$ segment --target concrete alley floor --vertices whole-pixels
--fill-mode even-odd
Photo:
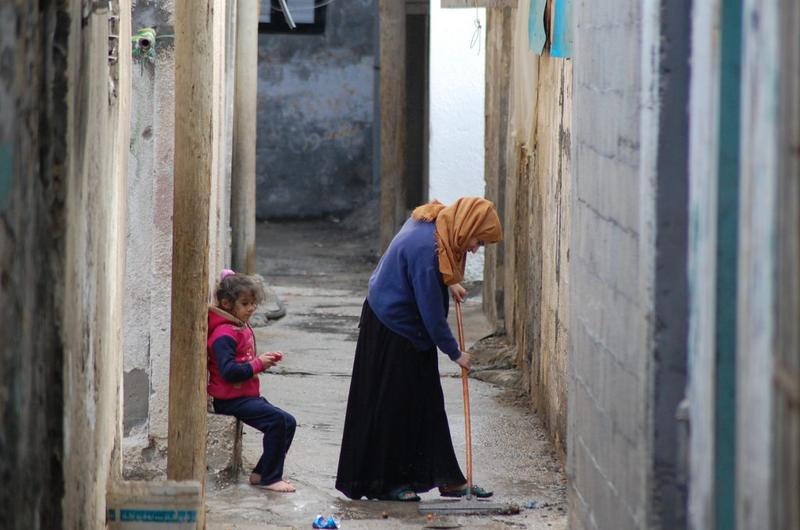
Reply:
[[[419,503],[349,500],[333,488],[360,313],[370,273],[377,261],[374,233],[349,230],[346,222],[259,223],[257,240],[258,270],[286,305],[286,316],[255,331],[259,351],[284,351],[284,362],[261,377],[262,393],[274,404],[295,415],[299,425],[286,462],[285,476],[297,486],[297,493],[287,494],[268,492],[248,486],[246,474],[235,484],[217,482],[210,476],[207,488],[207,528],[212,529],[310,528],[317,514],[334,515],[345,529],[381,529],[433,527],[496,528],[566,529],[564,482],[561,467],[539,421],[514,390],[470,379],[474,482],[495,492],[492,501],[520,505],[520,515],[437,517],[431,522],[418,513]],[[464,470],[464,427],[461,385],[457,365],[440,354],[442,381],[455,449]],[[480,310],[480,297],[471,297],[464,304],[466,342],[468,346],[491,332]],[[261,452],[261,434],[245,426],[244,457],[247,474]],[[440,499],[435,491],[422,495],[423,502]]]

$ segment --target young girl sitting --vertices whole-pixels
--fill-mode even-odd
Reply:
[[[285,458],[294,436],[296,425],[295,417],[272,405],[260,395],[259,374],[280,361],[284,355],[280,352],[269,352],[258,355],[253,331],[248,322],[257,307],[265,298],[264,288],[259,278],[224,270],[216,291],[217,306],[209,306],[207,348],[209,377],[208,392],[213,398],[214,411],[219,414],[230,415],[263,432],[263,452],[250,477],[250,484],[272,491],[281,492],[295,492],[295,486],[282,479]]]

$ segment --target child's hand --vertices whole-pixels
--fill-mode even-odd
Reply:
[[[266,352],[259,355],[258,357],[262,364],[263,370],[267,370],[269,368],[273,366],[283,358],[282,352]]]
[[[258,357],[262,364],[262,371],[264,371],[271,367],[276,363],[276,359],[273,356],[272,352],[268,352],[266,353],[261,353]]]

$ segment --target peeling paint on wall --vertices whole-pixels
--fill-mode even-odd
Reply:
[[[572,46],[573,42],[572,29],[572,0],[556,0],[554,7],[554,16],[552,40],[551,51],[551,57],[568,58],[572,56]]]
[[[544,22],[544,16],[547,0],[530,0],[530,6],[528,24],[528,41],[529,49],[537,55],[541,55],[544,49],[547,40]]]

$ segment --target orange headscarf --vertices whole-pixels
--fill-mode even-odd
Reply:
[[[436,200],[418,207],[412,213],[412,218],[417,221],[436,222],[436,246],[438,254],[439,268],[446,285],[451,285],[461,282],[464,276],[465,257],[470,240],[475,238],[486,244],[502,240],[502,231],[500,221],[493,203],[481,197],[463,197],[446,207]]]

